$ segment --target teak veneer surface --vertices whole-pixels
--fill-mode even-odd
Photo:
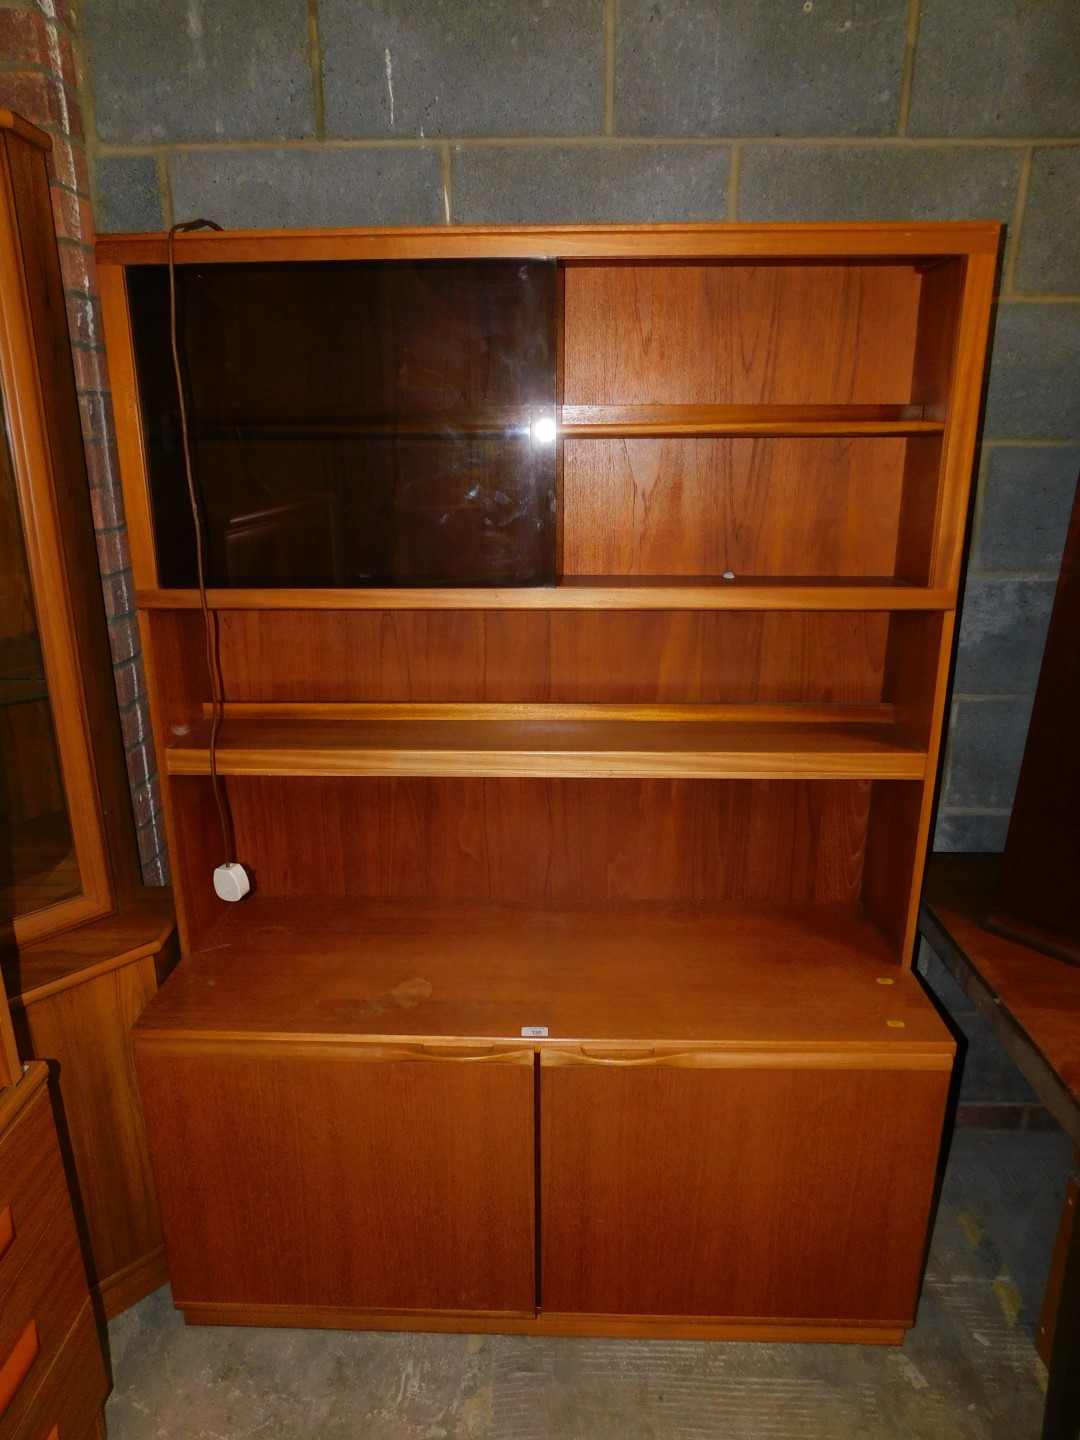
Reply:
[[[11,1005],[18,1007],[82,983],[98,975],[161,951],[175,925],[172,890],[168,887],[144,887],[120,910],[92,922],[0,954],[0,968]]]
[[[222,616],[219,628],[221,666],[226,697],[232,701],[632,703],[859,702],[881,700],[891,617],[883,613],[760,611],[663,611],[598,613],[587,611],[327,611],[294,609],[262,613],[244,610]],[[200,619],[162,613],[153,621],[171,648],[155,646],[164,663],[193,666],[206,698]],[[194,715],[169,717],[190,723]]]
[[[695,780],[691,779],[431,776],[297,777],[246,776],[226,779],[240,856],[251,866],[264,895],[464,899],[576,904],[592,901],[850,901],[859,897],[866,832],[875,787],[919,792],[919,783],[854,780]],[[185,822],[179,839],[190,846],[215,823],[193,806],[210,791],[203,777],[169,777]],[[191,893],[220,913],[206,866],[191,872]]]
[[[944,610],[955,606],[955,595],[950,591],[922,587],[892,576],[739,576],[733,581],[701,576],[577,576],[563,576],[549,583],[519,587],[416,587],[332,589],[323,587],[264,589],[243,588],[207,590],[208,607],[219,611],[480,610],[564,610],[907,611]],[[144,588],[137,593],[138,604],[142,610],[193,610],[202,608],[198,591]]]
[[[895,564],[905,458],[903,439],[728,439],[671,437],[662,439],[566,439],[562,491],[564,572],[568,574],[741,575],[768,576],[889,574]]]
[[[726,778],[753,775],[775,778],[834,777],[923,778],[926,756],[896,725],[832,722],[726,722],[649,720],[423,719],[374,720],[228,719],[218,727],[215,767],[223,775],[284,775],[673,776]],[[170,775],[209,774],[211,722],[201,722],[166,752]]]
[[[177,263],[235,263],[255,260],[396,259],[562,256],[601,260],[656,258],[748,261],[790,258],[909,260],[919,264],[950,255],[997,256],[1000,228],[995,222],[918,223],[845,222],[772,224],[695,224],[584,226],[450,227],[404,227],[396,229],[259,230],[178,235],[175,246]],[[166,234],[130,234],[99,235],[96,244],[99,265],[165,264],[169,255]]]
[[[549,1066],[540,1064],[541,1298],[546,1311],[602,1314],[803,1316],[907,1325],[912,1322],[948,1078],[946,1071],[844,1070],[783,1068],[710,1070],[653,1066]],[[641,1263],[659,1248],[661,1263]]]
[[[884,1064],[950,1067],[954,1044],[914,977],[897,966],[873,924],[856,904],[670,906],[627,904],[552,907],[425,901],[289,900],[254,896],[228,909],[193,956],[182,962],[136,1026],[136,1046],[244,1041],[291,1046],[305,1040],[401,1042],[521,1042],[522,1027],[547,1026],[549,1043],[623,1042],[640,1055],[642,1047],[679,1045],[777,1053],[784,1064],[804,1050],[822,1064],[823,1052],[877,1058]]]
[[[606,438],[659,436],[871,436],[933,434],[944,431],[943,420],[927,417],[922,406],[893,405],[689,404],[565,404],[557,408],[558,430],[565,438]]]

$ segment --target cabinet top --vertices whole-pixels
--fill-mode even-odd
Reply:
[[[179,263],[390,259],[513,258],[781,260],[785,259],[902,260],[996,253],[1002,228],[997,221],[955,222],[872,222],[752,224],[739,223],[581,226],[434,227],[304,230],[208,231],[180,233],[175,239],[175,256]],[[97,237],[98,264],[159,264],[167,261],[167,234],[117,234]]]

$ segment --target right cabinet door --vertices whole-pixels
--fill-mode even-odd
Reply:
[[[913,1321],[949,1077],[945,1069],[875,1068],[872,1057],[835,1069],[782,1058],[709,1052],[628,1058],[570,1049],[544,1052],[541,1068],[541,1305],[544,1313],[852,1322],[906,1326]]]

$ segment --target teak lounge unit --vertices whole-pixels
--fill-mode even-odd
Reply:
[[[137,1024],[137,1061],[176,1301],[190,1321],[562,1333],[898,1341],[913,1319],[954,1044],[909,968],[934,791],[999,229],[991,224],[372,231],[185,235],[175,239],[178,327],[224,700],[214,759],[254,894],[232,906],[215,898],[211,873],[223,857],[211,770],[210,684],[170,360],[166,237],[109,237],[97,254],[184,959]]]

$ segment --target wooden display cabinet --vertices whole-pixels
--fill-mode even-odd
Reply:
[[[137,1061],[177,1303],[189,1320],[522,1332],[773,1337],[896,1342],[913,1320],[954,1044],[909,968],[939,751],[998,235],[989,224],[370,231],[191,235],[176,238],[178,313],[224,703],[214,757],[254,894],[231,907],[215,898],[211,872],[223,857],[211,778],[211,688],[170,378],[165,236],[102,238],[97,248],[124,481],[185,958],[136,1027]],[[256,529],[261,560],[230,542]]]

